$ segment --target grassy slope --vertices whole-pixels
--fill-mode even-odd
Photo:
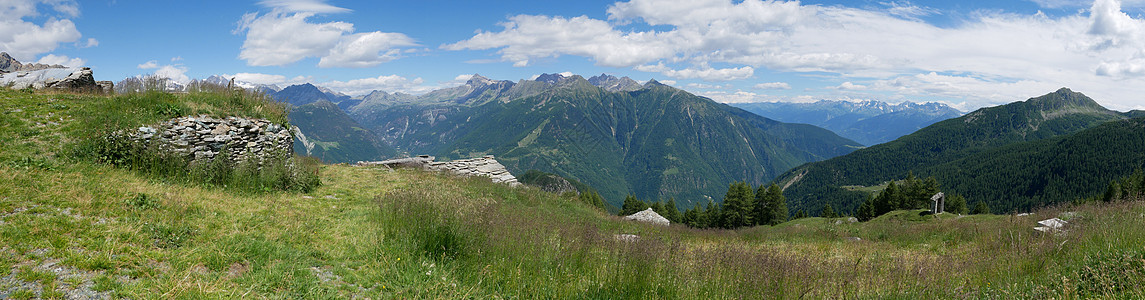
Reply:
[[[917,212],[897,211],[867,223],[835,225],[831,220],[808,218],[779,225],[732,231],[700,231],[677,227],[661,228],[621,221],[568,199],[529,189],[512,189],[479,179],[459,180],[427,173],[330,165],[321,168],[323,186],[307,194],[288,192],[246,192],[145,177],[131,171],[69,159],[61,150],[71,139],[73,109],[105,98],[62,95],[29,95],[0,89],[0,294],[15,298],[64,296],[81,293],[139,298],[347,298],[353,296],[376,298],[733,298],[737,297],[816,298],[932,298],[981,297],[1012,298],[1091,296],[1112,291],[1131,298],[1143,296],[1141,255],[1145,229],[1122,224],[1141,224],[1145,205],[1130,203],[1074,208],[1082,217],[1070,220],[1079,227],[1064,235],[1035,236],[1030,229],[1035,219],[1004,216],[919,217]],[[639,242],[619,242],[611,237],[619,232],[641,235]],[[1042,210],[1036,216],[1058,216],[1058,210]],[[35,126],[50,118],[60,125]]]

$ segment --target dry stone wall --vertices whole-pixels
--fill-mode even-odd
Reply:
[[[292,153],[293,139],[288,128],[264,119],[242,118],[238,117],[216,118],[201,115],[197,117],[179,117],[154,126],[139,127],[132,135],[134,139],[147,142],[158,142],[161,150],[169,151],[186,156],[197,162],[206,161],[225,154],[232,162],[239,162],[251,158],[265,159],[274,156],[286,156]]]

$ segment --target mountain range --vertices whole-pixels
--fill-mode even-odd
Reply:
[[[812,103],[767,102],[757,103],[736,103],[731,105],[765,117],[783,122],[809,124],[828,129],[842,136],[867,145],[874,145],[890,141],[940,121],[961,116],[962,112],[941,103],[920,103],[905,102],[898,104],[889,104],[885,102],[870,100],[858,102],[844,101],[821,100]]]
[[[964,195],[970,203],[985,201],[996,212],[1025,211],[1033,208],[1089,196],[1105,183],[1145,165],[1145,157],[1139,149],[1145,145],[1145,130],[1138,113],[1121,113],[1106,109],[1085,95],[1063,88],[1055,92],[1023,101],[980,109],[960,117],[939,122],[893,141],[865,148],[846,155],[792,169],[777,179],[789,200],[796,208],[817,211],[826,204],[845,212],[854,210],[867,195],[861,189],[912,176],[935,177],[945,192]]]
[[[437,90],[419,96],[378,91],[356,98],[329,92],[308,84],[288,87],[272,94],[275,98],[301,108],[320,101],[328,101],[324,114],[333,105],[345,110],[362,129],[375,133],[382,140],[379,144],[392,146],[405,155],[431,154],[444,160],[493,155],[512,172],[519,175],[531,169],[552,173],[593,186],[613,205],[618,207],[625,195],[635,195],[643,199],[675,199],[682,208],[711,200],[720,201],[729,182],[740,181],[761,184],[796,166],[845,154],[860,148],[860,144],[816,126],[778,122],[653,81],[642,84],[629,78],[601,74],[587,79],[577,75],[543,74],[532,80],[494,80],[475,75],[463,85]],[[303,126],[321,126],[322,121],[305,120],[319,115],[315,113],[305,116],[291,113],[291,118],[311,140],[317,131]]]

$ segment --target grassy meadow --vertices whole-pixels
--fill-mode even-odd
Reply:
[[[234,175],[226,180],[202,180],[177,166],[112,161],[100,156],[100,135],[185,114],[244,115],[286,123],[284,108],[259,98],[217,91],[179,95],[155,93],[108,96],[38,93],[0,89],[0,298],[101,298],[164,299],[301,298],[357,299],[525,298],[649,299],[804,298],[1145,298],[1145,209],[1141,201],[1045,208],[1025,217],[1006,215],[920,216],[919,211],[896,211],[864,223],[849,223],[842,219],[809,218],[738,230],[696,230],[676,225],[663,227],[627,222],[575,200],[575,196],[550,194],[531,188],[512,188],[479,178],[458,178],[420,171],[328,165],[312,165],[320,181],[293,187],[259,183],[267,174]],[[1058,216],[1071,222],[1067,232],[1037,235],[1032,229],[1038,220]],[[639,238],[618,238],[617,234],[633,234]]]

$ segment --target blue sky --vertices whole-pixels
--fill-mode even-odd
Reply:
[[[612,1],[402,1],[276,0],[252,1],[0,0],[0,49],[23,61],[91,66],[98,80],[117,80],[142,74],[159,74],[180,81],[220,74],[255,83],[286,85],[310,81],[352,95],[378,90],[416,94],[462,83],[472,74],[517,81],[543,73],[570,72],[588,77],[604,73],[645,81],[653,78],[721,102],[812,101],[821,99],[944,102],[963,110],[1018,101],[1066,87],[1083,92],[1113,110],[1145,109],[1145,0],[881,1],[638,0]]]

